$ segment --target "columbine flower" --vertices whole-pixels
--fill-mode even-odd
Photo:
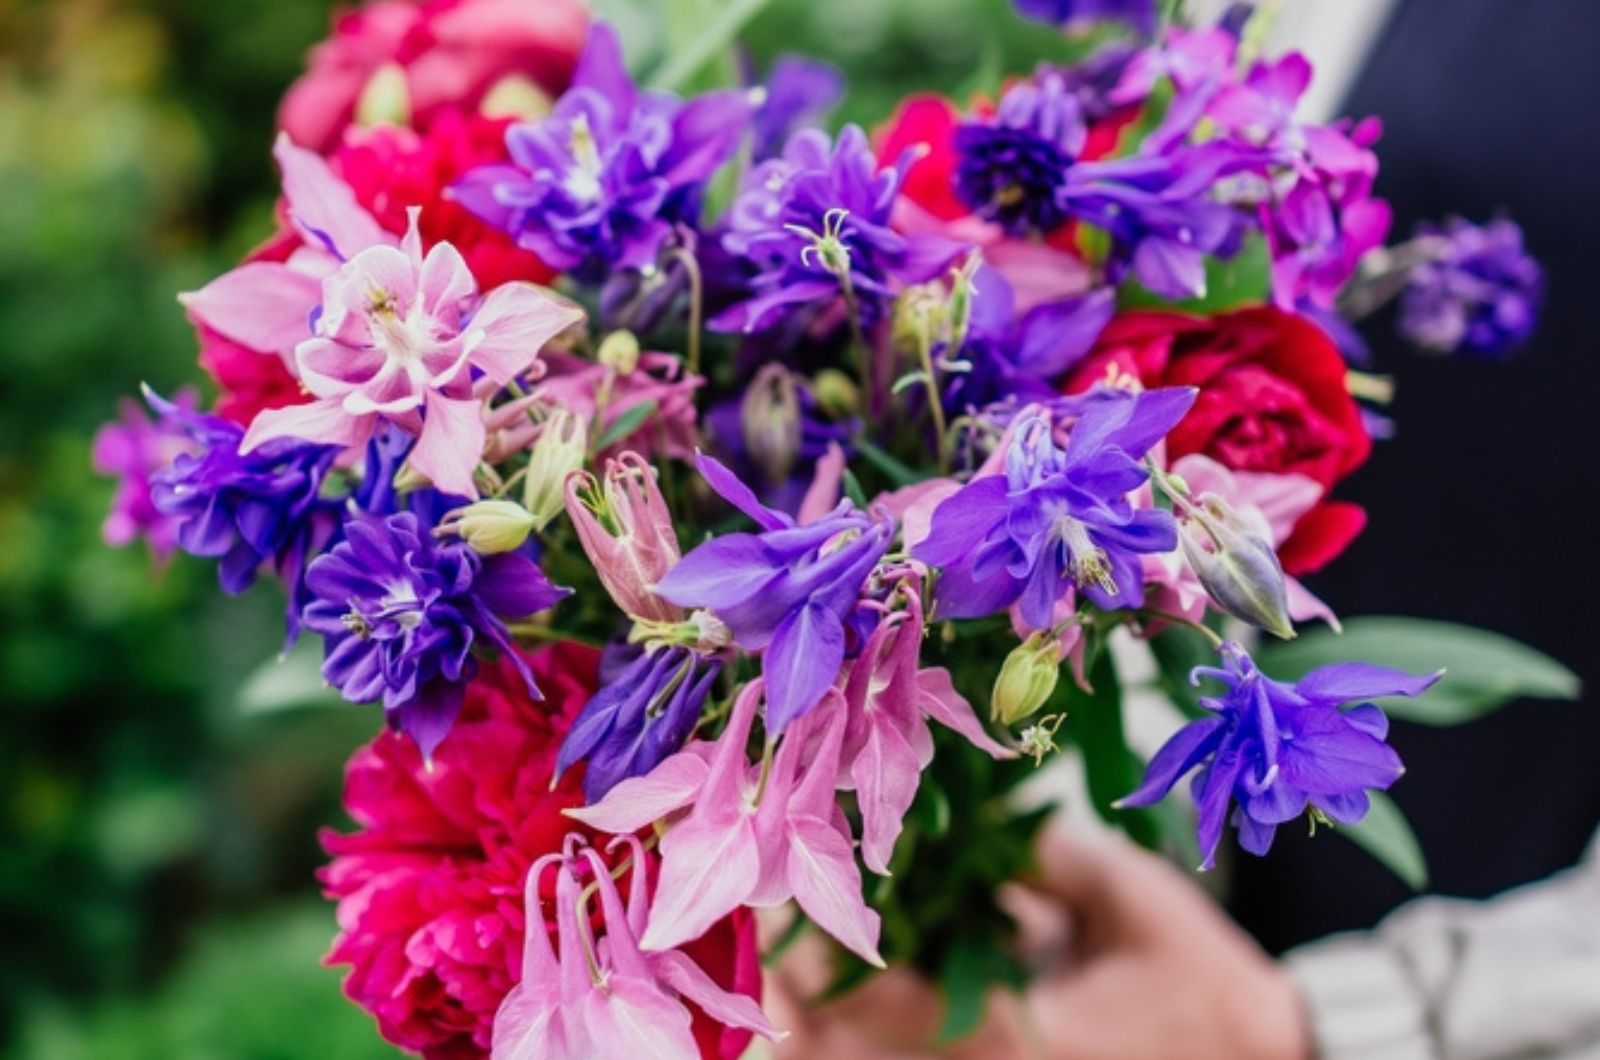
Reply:
[[[728,255],[754,264],[755,273],[744,285],[748,296],[716,316],[711,325],[719,330],[750,332],[770,328],[801,307],[835,303],[841,296],[854,301],[865,325],[879,319],[896,283],[927,281],[940,273],[959,248],[940,237],[902,235],[890,226],[890,215],[912,157],[909,151],[892,164],[881,168],[862,129],[851,124],[833,141],[821,130],[804,129],[790,137],[781,155],[753,167],[745,174],[738,197],[727,213],[721,243]]]
[[[1102,608],[1133,607],[1143,601],[1144,581],[1139,555],[1171,551],[1178,543],[1171,513],[1133,506],[1128,496],[1149,479],[1139,460],[1185,414],[1195,398],[1193,389],[1173,388],[1137,393],[1102,388],[1093,392],[1079,405],[1064,448],[1057,444],[1050,416],[1037,407],[1025,411],[1012,426],[1003,474],[977,478],[935,509],[929,535],[912,550],[919,561],[943,568],[938,586],[939,614],[948,617],[979,617],[1019,601],[1022,620],[1037,630],[1052,626],[1056,603],[1074,587]]]
[[[478,286],[458,252],[447,243],[437,244],[423,257],[415,210],[401,248],[376,244],[358,253],[322,282],[322,303],[315,320],[315,335],[294,347],[299,378],[317,399],[306,404],[260,412],[246,434],[246,452],[272,439],[287,437],[344,446],[364,444],[383,418],[419,438],[409,457],[411,465],[447,494],[476,498],[473,474],[484,448],[485,430],[479,401],[471,394],[473,368],[502,386],[533,368],[542,345],[583,316],[581,310],[559,302],[526,283],[499,286],[477,303]]]
[[[481,557],[464,542],[436,542],[413,513],[403,512],[380,519],[356,519],[347,523],[345,540],[312,563],[305,578],[313,598],[303,612],[304,625],[325,636],[324,677],[352,702],[383,701],[389,723],[411,736],[427,758],[449,730],[476,666],[471,649],[484,640],[520,663],[502,618],[523,618],[551,607],[569,592],[552,585],[533,562],[517,552]],[[524,668],[530,694],[538,694]]]
[[[751,997],[722,989],[691,957],[673,947],[655,952],[641,951],[638,940],[647,918],[649,860],[639,840],[631,835],[616,837],[607,848],[628,847],[629,896],[625,905],[613,877],[624,865],[610,866],[575,834],[563,844],[563,852],[544,855],[529,869],[525,892],[525,922],[530,925],[523,951],[521,980],[506,998],[495,1018],[491,1060],[588,1060],[600,1057],[658,1057],[664,1060],[697,1060],[702,1054],[691,1028],[690,1002],[719,1022],[776,1040],[782,1039]],[[552,947],[545,919],[542,880],[552,867],[556,873],[555,895],[556,947]],[[584,891],[592,889],[598,898],[599,916],[590,915]]]
[[[1196,668],[1190,680],[1213,679],[1224,687],[1221,695],[1202,698],[1200,704],[1214,715],[1183,727],[1151,760],[1142,785],[1118,804],[1122,806],[1148,806],[1161,799],[1184,774],[1203,764],[1194,787],[1199,814],[1198,837],[1206,868],[1212,868],[1230,805],[1236,803],[1231,818],[1243,848],[1259,856],[1269,850],[1277,826],[1308,812],[1348,825],[1360,821],[1369,809],[1368,789],[1386,789],[1404,772],[1399,757],[1385,741],[1388,723],[1380,708],[1366,701],[1346,710],[1346,703],[1393,695],[1416,696],[1432,685],[1443,672],[1421,677],[1365,663],[1338,663],[1318,668],[1291,685],[1263,676],[1243,648],[1231,642],[1222,646],[1223,668]]]
[[[282,438],[247,453],[241,451],[244,432],[234,423],[168,403],[146,390],[146,398],[164,423],[188,436],[195,450],[177,455],[169,467],[151,477],[151,498],[156,510],[178,521],[177,542],[189,554],[218,559],[218,578],[225,592],[240,593],[252,585],[262,564],[270,563],[291,591],[289,626],[291,639],[297,631],[294,599],[307,557],[323,545],[336,529],[338,502],[320,497],[321,488],[338,450]]]
[[[664,759],[679,750],[696,725],[709,688],[721,670],[721,664],[681,645],[657,645],[644,651],[608,679],[584,707],[563,744],[556,768],[562,771],[585,759],[584,791],[589,802],[596,802],[621,780],[647,773]]]
[[[992,117],[966,122],[957,128],[954,142],[959,156],[954,180],[958,194],[980,217],[999,224],[1012,235],[1056,230],[1068,219],[1058,195],[1068,171],[1083,149],[1088,133],[1078,101],[1063,72],[1045,67],[1031,80],[1021,81],[1007,89]]]
[[[602,483],[586,472],[573,472],[565,482],[565,505],[584,551],[610,597],[626,614],[637,620],[671,622],[681,618],[680,610],[657,595],[654,587],[682,557],[670,514],[655,478],[655,469],[637,453],[628,451],[607,462]]]
[[[651,267],[676,223],[696,221],[701,187],[735,150],[749,120],[752,105],[743,92],[713,92],[685,102],[664,94],[639,92],[626,73],[617,34],[608,24],[594,22],[571,86],[547,118],[510,127],[506,136],[512,164],[487,166],[469,173],[454,190],[457,200],[473,212],[513,234],[521,245],[557,269],[578,271],[585,280],[599,280],[609,269]]]
[[[165,560],[178,546],[178,520],[161,512],[152,499],[151,478],[170,465],[176,456],[191,449],[194,442],[167,415],[153,419],[134,399],[124,399],[119,405],[119,419],[105,424],[95,433],[92,449],[92,464],[98,473],[117,478],[116,491],[102,528],[102,535],[107,544],[121,548],[142,536],[157,561]],[[173,406],[191,414],[197,402],[194,393],[187,391],[178,394]]]
[[[1125,22],[1143,36],[1153,35],[1156,26],[1157,6],[1155,0],[1014,0],[1015,8],[1026,18],[1059,25],[1106,20]]]
[[[1427,224],[1418,227],[1417,239],[1437,242],[1438,252],[1411,271],[1400,305],[1399,329],[1406,338],[1427,349],[1443,352],[1461,351],[1491,357],[1507,352],[1527,341],[1535,325],[1542,296],[1543,276],[1539,264],[1524,250],[1522,232],[1515,223],[1502,217],[1481,226],[1453,217],[1440,226]]]
[[[704,479],[724,498],[754,520],[763,532],[725,534],[692,550],[655,587],[660,596],[681,606],[712,608],[746,651],[763,651],[763,673],[767,684],[769,732],[776,733],[816,704],[836,678],[845,656],[845,616],[854,608],[867,577],[886,550],[894,531],[891,522],[873,520],[844,501],[830,515],[800,527],[787,515],[762,506],[751,491],[720,463],[702,454],[697,465]]]
[[[762,86],[761,102],[755,113],[752,124],[752,157],[758,162],[779,154],[787,138],[798,129],[818,125],[840,100],[845,86],[843,73],[832,65],[802,56],[787,54],[777,58],[772,65]]]

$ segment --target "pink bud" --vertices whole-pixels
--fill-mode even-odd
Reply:
[[[609,594],[621,609],[637,620],[675,622],[682,618],[682,610],[657,596],[652,587],[679,561],[681,554],[668,509],[657,485],[653,468],[636,452],[628,451],[606,462],[603,483],[584,471],[571,473],[565,481],[565,503],[584,550]]]

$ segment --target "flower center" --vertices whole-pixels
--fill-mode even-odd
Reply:
[[[575,164],[562,179],[562,188],[574,199],[581,203],[593,203],[600,197],[603,165],[599,150],[586,116],[580,113],[572,122],[568,140],[568,148]]]
[[[1069,568],[1074,580],[1080,587],[1095,584],[1109,595],[1118,592],[1106,552],[1094,543],[1089,534],[1087,526],[1081,521],[1069,515],[1061,515],[1055,522],[1055,533],[1068,552]]]

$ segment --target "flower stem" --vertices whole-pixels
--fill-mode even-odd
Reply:
[[[703,283],[702,274],[694,255],[682,247],[676,247],[670,255],[683,266],[689,283],[688,333],[686,343],[686,372],[698,376],[701,362],[701,335],[703,323]]]
[[[863,417],[867,422],[871,420],[874,404],[874,387],[871,354],[865,341],[861,323],[859,303],[849,273],[845,272],[839,275],[842,296],[845,304],[852,345],[856,353],[861,383],[861,398]]]
[[[932,357],[931,342],[928,335],[921,334],[917,344],[920,363],[924,378],[932,421],[935,430],[938,465],[941,474],[949,474],[950,460],[948,429]]]

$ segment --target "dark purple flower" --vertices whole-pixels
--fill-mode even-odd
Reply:
[[[835,106],[843,95],[845,85],[844,74],[834,65],[797,55],[782,55],[774,62],[763,85],[762,100],[755,113],[752,128],[752,157],[758,162],[779,154],[788,138],[800,128],[817,125]]]
[[[165,560],[178,546],[179,520],[158,510],[152,498],[151,477],[169,466],[177,455],[192,450],[195,442],[171,416],[152,419],[143,407],[130,398],[119,403],[119,418],[102,426],[94,437],[91,459],[96,472],[117,478],[117,487],[101,531],[107,544],[122,547],[142,537],[157,560]],[[191,415],[197,403],[194,393],[187,391],[177,394],[173,406]]]
[[[1124,22],[1145,37],[1154,34],[1158,14],[1156,0],[1013,0],[1020,15],[1033,20],[1058,25],[1083,22],[1104,21]]]
[[[1310,810],[1345,825],[1361,821],[1370,807],[1367,791],[1388,788],[1403,772],[1402,762],[1385,740],[1389,723],[1380,709],[1368,701],[1344,710],[1346,703],[1393,695],[1414,696],[1429,688],[1443,673],[1421,676],[1363,663],[1339,663],[1318,668],[1291,685],[1263,676],[1243,648],[1231,642],[1222,646],[1223,668],[1195,668],[1190,681],[1211,678],[1223,686],[1222,694],[1199,701],[1214,715],[1188,724],[1155,754],[1140,787],[1117,805],[1147,806],[1159,801],[1184,774],[1203,764],[1193,783],[1204,868],[1212,868],[1230,805],[1235,804],[1231,818],[1244,849],[1261,856],[1269,849],[1277,827]]]
[[[1036,630],[1051,627],[1057,602],[1075,588],[1103,609],[1137,607],[1143,600],[1144,580],[1140,555],[1173,551],[1178,541],[1173,515],[1161,509],[1134,507],[1128,495],[1149,480],[1140,458],[1186,414],[1197,393],[1191,388],[1170,388],[1137,393],[1101,387],[1074,401],[1075,416],[1064,447],[1058,444],[1052,417],[1040,408],[1029,409],[1011,425],[1004,473],[976,479],[934,509],[929,535],[912,549],[917,560],[942,569],[937,585],[937,614],[946,618],[981,617],[1018,602],[1022,619]]]
[[[505,653],[523,673],[532,696],[539,694],[501,619],[526,617],[551,607],[569,592],[552,585],[533,561],[518,553],[481,557],[462,541],[437,542],[413,513],[403,512],[382,518],[358,517],[346,523],[344,540],[311,563],[305,579],[313,598],[303,611],[304,626],[325,636],[324,677],[352,702],[383,701],[388,722],[413,738],[426,758],[449,731],[476,666],[471,650],[481,639]]]
[[[651,267],[675,223],[695,221],[704,182],[735,152],[748,124],[753,106],[745,92],[715,91],[686,102],[662,93],[640,92],[628,77],[615,31],[604,22],[594,22],[571,86],[546,118],[509,127],[505,139],[513,162],[481,167],[467,174],[451,193],[466,208],[510,234],[552,267],[577,272],[585,281],[598,282],[610,269]]]
[[[898,284],[924,282],[942,273],[960,247],[940,237],[901,235],[890,224],[892,209],[911,159],[909,153],[881,170],[862,129],[850,124],[833,141],[818,129],[803,129],[789,138],[782,154],[748,169],[723,225],[721,247],[732,261],[747,263],[748,275],[719,280],[738,289],[737,302],[716,315],[711,326],[722,331],[753,332],[777,325],[802,307],[835,306],[843,295],[855,299],[864,327],[880,319]]]
[[[1087,129],[1078,99],[1060,70],[1042,68],[1034,78],[1016,83],[1005,92],[993,116],[964,122],[957,127],[954,138],[957,160],[954,178],[958,196],[978,215],[1003,227],[1008,233],[1051,232],[1069,219],[1060,196],[1069,170],[1086,143]]]
[[[163,423],[186,434],[195,448],[175,457],[169,467],[151,477],[151,498],[156,510],[178,521],[177,543],[188,554],[217,559],[220,585],[229,594],[241,593],[253,584],[261,567],[269,563],[293,594],[308,559],[327,541],[337,527],[339,501],[321,497],[322,484],[338,453],[338,448],[279,438],[242,455],[238,451],[244,432],[236,423],[171,404],[148,391],[145,396]],[[290,638],[297,632],[293,613],[289,616]]]
[[[1534,327],[1542,298],[1543,276],[1541,267],[1524,249],[1522,231],[1513,221],[1502,217],[1480,227],[1460,218],[1451,218],[1442,225],[1420,224],[1415,238],[1436,242],[1437,252],[1410,272],[1400,305],[1399,328],[1406,338],[1427,349],[1443,352],[1464,352],[1489,357],[1505,353],[1526,342]]]
[[[657,585],[658,594],[679,606],[712,608],[745,650],[763,652],[768,729],[774,735],[817,703],[833,683],[846,656],[845,620],[857,603],[868,576],[885,553],[894,531],[891,521],[874,520],[844,501],[826,517],[800,527],[787,515],[762,506],[752,491],[719,462],[702,455],[697,462],[702,476],[724,498],[755,521],[762,532],[723,534],[689,552]]]
[[[609,676],[580,712],[562,745],[557,760],[558,774],[582,759],[587,761],[583,784],[587,801],[594,804],[622,779],[643,775],[681,748],[694,729],[707,693],[722,668],[719,661],[705,658],[689,647],[667,645],[640,652],[621,671]]]

